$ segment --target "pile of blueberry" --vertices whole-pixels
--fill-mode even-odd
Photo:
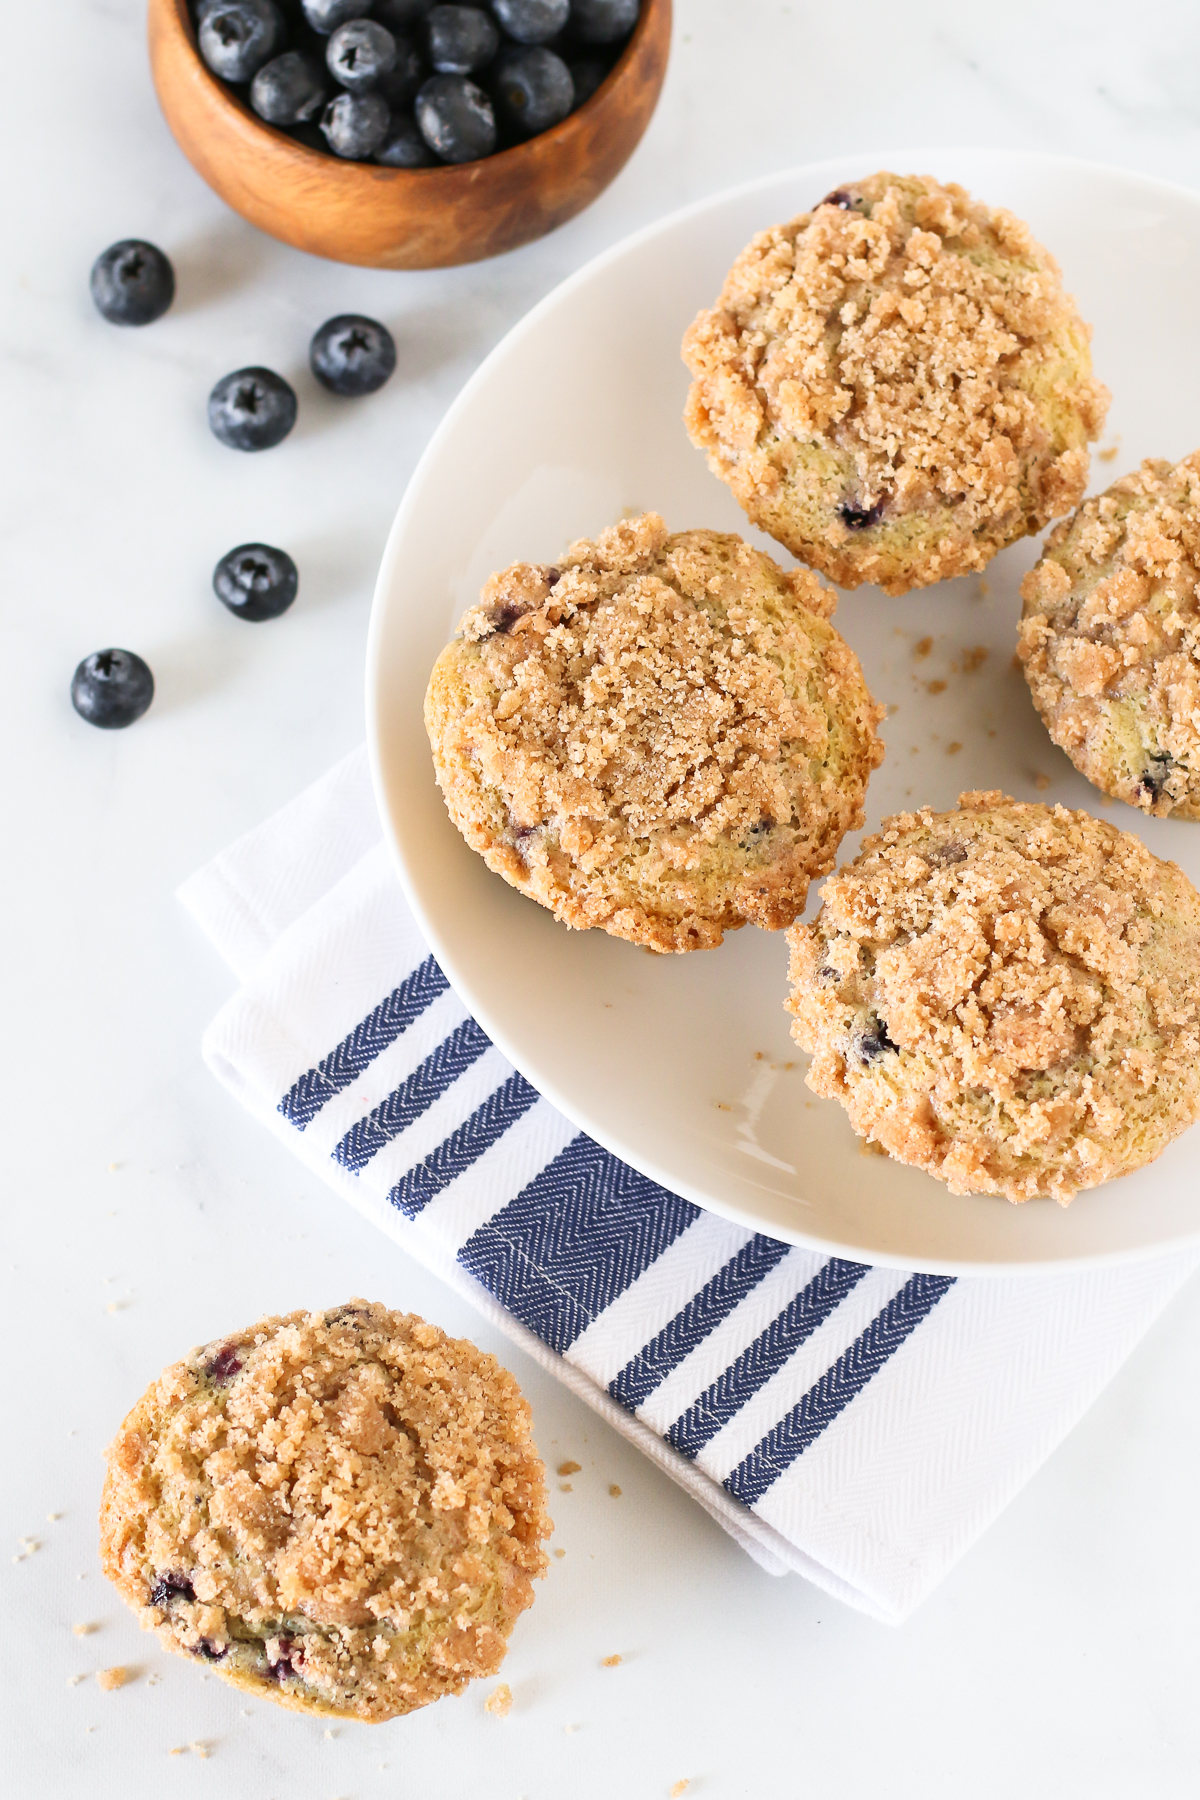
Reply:
[[[213,434],[229,448],[257,452],[278,445],[293,428],[299,407],[295,390],[282,376],[265,367],[250,367],[234,371],[217,382],[208,398],[208,421]],[[112,245],[95,260],[90,277],[91,297],[103,318],[120,326],[144,326],[168,311],[175,294],[174,269],[162,251],[145,240],[127,239]],[[354,399],[383,387],[396,367],[395,341],[384,325],[363,315],[341,314],[324,322],[309,345],[309,364],[317,381],[332,394]],[[115,647],[92,653],[77,666],[71,685],[71,702],[84,720],[103,729],[121,729],[133,723],[148,710],[154,695],[154,678],[146,662],[133,652]],[[295,562],[284,550],[254,542],[235,547],[217,562],[212,583],[216,595],[235,616],[254,623],[278,617],[292,605],[298,591],[299,575]]]
[[[213,73],[244,94],[255,113],[308,145],[347,158],[407,169],[477,160],[549,129],[590,98],[607,76],[637,20],[640,0],[489,0],[482,5],[434,4],[432,0],[192,0],[200,54]]]

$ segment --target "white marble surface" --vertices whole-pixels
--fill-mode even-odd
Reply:
[[[894,1634],[755,1567],[675,1489],[546,1378],[497,1341],[530,1393],[543,1451],[585,1465],[555,1504],[561,1558],[504,1669],[515,1696],[507,1722],[485,1715],[478,1691],[384,1728],[322,1726],[243,1699],[143,1638],[98,1573],[94,1523],[104,1442],[151,1375],[190,1344],[264,1312],[370,1292],[489,1342],[464,1305],[374,1236],[227,1101],[198,1061],[198,1035],[230,984],[171,897],[179,879],[359,740],[364,633],[374,566],[399,494],[432,428],[469,371],[528,306],[591,254],[683,201],[769,169],[870,146],[989,144],[1068,151],[1200,186],[1200,12],[1176,0],[1137,6],[868,0],[837,9],[768,0],[677,0],[677,40],[663,103],[635,160],[589,213],[547,241],[480,269],[396,276],[325,266],[271,243],[225,211],[182,160],[160,120],[147,77],[140,0],[42,0],[5,9],[2,306],[3,805],[4,1408],[3,1557],[5,1790],[26,1799],[133,1792],[285,1800],[661,1797],[686,1776],[689,1796],[908,1796],[1192,1795],[1200,1737],[1195,1696],[1200,1291],[1187,1291],[1068,1442],[914,1621]],[[250,461],[219,448],[204,427],[203,398],[216,375],[255,360],[295,376],[302,421],[284,448]],[[158,240],[177,263],[180,299],[166,320],[142,333],[113,331],[90,310],[85,274],[100,247],[132,233]],[[401,345],[397,379],[358,410],[323,397],[303,368],[309,332],[334,310],[382,315]],[[252,629],[222,613],[207,588],[215,557],[251,536],[287,544],[304,570],[301,598],[285,621]],[[70,713],[65,688],[81,654],[114,641],[146,654],[160,683],[153,713],[127,734],[92,733]],[[125,1690],[101,1693],[91,1672],[121,1662],[139,1671]]]

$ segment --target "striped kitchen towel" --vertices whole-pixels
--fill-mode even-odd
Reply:
[[[541,1098],[467,1014],[419,936],[388,860],[361,750],[190,879],[180,896],[242,982],[204,1037],[204,1055],[219,1079],[297,1154],[419,1261],[437,1273],[680,1483],[769,1571],[795,1571],[879,1619],[898,1623],[923,1598],[1064,1437],[1200,1259],[1189,1251],[1095,1272],[969,1280],[869,1267],[782,1244],[705,1213],[614,1159]]]

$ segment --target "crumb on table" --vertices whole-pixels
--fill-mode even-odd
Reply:
[[[499,1717],[506,1717],[511,1709],[512,1701],[511,1688],[506,1683],[502,1683],[494,1689],[485,1702],[485,1710],[492,1715]]]

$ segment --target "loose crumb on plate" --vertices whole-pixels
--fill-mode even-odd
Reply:
[[[968,649],[963,653],[962,662],[963,673],[970,674],[976,672],[988,658],[989,652],[988,646],[978,645]]]
[[[111,1691],[119,1688],[126,1684],[132,1677],[132,1672],[127,1666],[117,1665],[98,1672],[96,1678],[97,1684],[103,1691]]]
[[[502,1683],[494,1689],[485,1702],[485,1710],[492,1715],[499,1717],[506,1717],[511,1709],[512,1701],[511,1689],[508,1684]]]
[[[689,1778],[683,1778],[675,1783],[670,1790],[671,1800],[679,1800],[686,1792],[690,1784]]]
[[[566,1550],[562,1548],[556,1548],[553,1553],[555,1557],[560,1559],[566,1556]]]
[[[609,1486],[609,1493],[611,1497],[621,1497],[622,1493],[621,1487],[614,1483]]]
[[[1034,783],[1036,788],[1041,791],[1047,790],[1051,784],[1050,778],[1041,772],[1034,775]]]
[[[572,1460],[568,1460],[560,1464],[557,1470],[558,1475],[561,1477],[569,1476],[577,1472],[581,1472],[582,1466],[579,1462]]]
[[[912,653],[915,659],[920,660],[925,658],[931,653],[933,646],[933,636],[925,636],[914,645]]]
[[[619,1666],[622,1662],[622,1658],[620,1654],[613,1654],[602,1659],[601,1667],[608,1668]]]
[[[95,1622],[81,1622],[72,1626],[73,1634],[81,1637],[89,1635],[97,1631],[99,1627]]]

